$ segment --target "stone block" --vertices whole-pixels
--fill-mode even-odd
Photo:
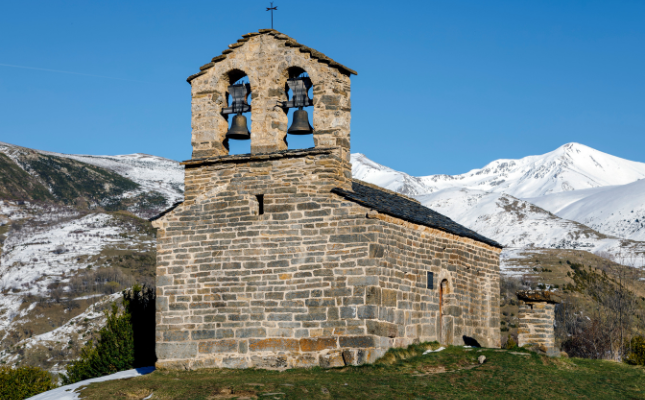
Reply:
[[[225,340],[217,340],[202,342],[199,343],[199,353],[211,354],[212,353],[228,353],[237,351],[237,341],[232,339],[227,339]]]
[[[215,330],[194,330],[196,331],[192,331],[191,336],[192,340],[196,340],[211,339],[215,338]]]
[[[241,357],[226,357],[222,359],[222,367],[226,368],[237,369],[243,369],[248,368],[251,366],[248,361],[245,358]]]
[[[284,355],[279,355],[277,356],[252,356],[251,360],[253,367],[263,369],[283,369],[287,367],[287,357]]]
[[[343,319],[351,319],[356,318],[356,307],[354,306],[348,306],[344,307],[340,307],[340,318]]]
[[[296,368],[309,368],[313,367],[318,366],[318,356],[315,354],[302,354],[298,355],[292,359],[292,363],[291,367]]]
[[[359,305],[357,314],[359,319],[374,319],[378,317],[378,307],[373,305],[366,305],[364,306],[360,306]]]
[[[187,331],[164,331],[163,334],[163,340],[166,342],[172,342],[185,341],[189,339],[189,332]]]
[[[262,338],[266,337],[266,329],[261,327],[257,327],[253,328],[247,328],[237,329],[235,333],[235,337],[238,338]]]
[[[357,358],[356,351],[347,349],[342,351],[342,357],[345,365],[357,365]]]
[[[347,280],[347,285],[350,286],[378,286],[379,282],[379,277],[377,276],[358,276],[356,277],[348,277]]]
[[[323,368],[328,368],[341,367],[346,366],[341,351],[333,351],[326,354],[320,355],[319,360],[320,366]]]
[[[334,349],[338,347],[337,340],[336,338],[304,338],[299,340],[301,351],[306,352],[318,352],[329,349]]]
[[[249,339],[249,350],[252,352],[267,352],[265,351],[282,352],[286,351],[289,352],[297,352],[299,349],[299,339],[272,339]]]
[[[159,360],[184,359],[191,359],[197,356],[197,343],[192,342],[188,343],[161,343],[157,342],[156,345],[156,354]]]
[[[396,307],[397,305],[397,294],[396,290],[382,289],[381,293],[382,305],[386,307]]]
[[[341,348],[349,347],[350,348],[370,348],[376,346],[376,342],[374,336],[340,336],[339,339],[339,344]]]
[[[375,305],[377,306],[381,304],[381,288],[377,286],[371,286],[366,288],[366,300],[365,304],[371,305]]]
[[[385,337],[393,338],[399,335],[399,329],[400,325],[398,325],[381,321],[368,320],[366,321],[367,333],[378,336]]]

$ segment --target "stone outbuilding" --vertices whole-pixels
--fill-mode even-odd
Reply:
[[[516,292],[519,302],[519,307],[518,318],[519,322],[518,333],[518,346],[522,347],[527,346],[532,347],[536,350],[553,357],[559,356],[560,352],[556,347],[554,326],[555,322],[555,306],[562,301],[554,292],[542,290],[524,290]]]
[[[473,339],[485,347],[500,347],[499,286],[499,263],[500,245],[419,204],[416,200],[351,178],[350,156],[350,77],[357,72],[273,29],[247,34],[188,79],[192,89],[192,159],[185,161],[185,201],[156,218],[153,223],[158,230],[156,347],[159,367],[172,368],[226,367],[233,368],[271,368],[354,365],[374,361],[389,349],[434,339],[444,344],[460,344]],[[281,103],[287,100],[286,80],[305,71],[313,84],[313,149],[289,149],[287,138],[288,115]],[[251,93],[251,154],[229,155],[226,134],[230,122],[222,111],[229,106],[227,87],[242,77],[247,77]]]

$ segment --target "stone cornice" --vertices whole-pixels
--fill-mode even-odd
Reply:
[[[237,163],[253,161],[260,161],[284,158],[292,158],[323,154],[331,154],[338,148],[334,147],[329,147],[327,148],[321,148],[299,149],[286,150],[268,153],[257,153],[234,155],[230,155],[214,157],[202,158],[187,160],[180,163],[188,168],[191,168],[207,164],[230,163]]]

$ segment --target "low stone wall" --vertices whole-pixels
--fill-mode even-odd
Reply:
[[[518,345],[521,347],[527,345],[533,345],[539,350],[549,355],[554,356],[560,353],[555,347],[555,336],[554,332],[555,312],[555,306],[559,301],[552,292],[544,291],[519,291],[517,295],[519,302],[519,310]]]

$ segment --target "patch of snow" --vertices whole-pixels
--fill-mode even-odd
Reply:
[[[80,399],[80,394],[83,386],[87,386],[92,383],[131,378],[144,375],[151,373],[155,370],[155,366],[128,370],[105,376],[81,381],[73,384],[60,387],[37,395],[29,398],[28,400],[76,400]]]
[[[435,350],[430,349],[425,351],[424,351],[423,355],[424,355],[435,352],[439,352],[445,350],[445,346],[444,348],[443,346]]]

